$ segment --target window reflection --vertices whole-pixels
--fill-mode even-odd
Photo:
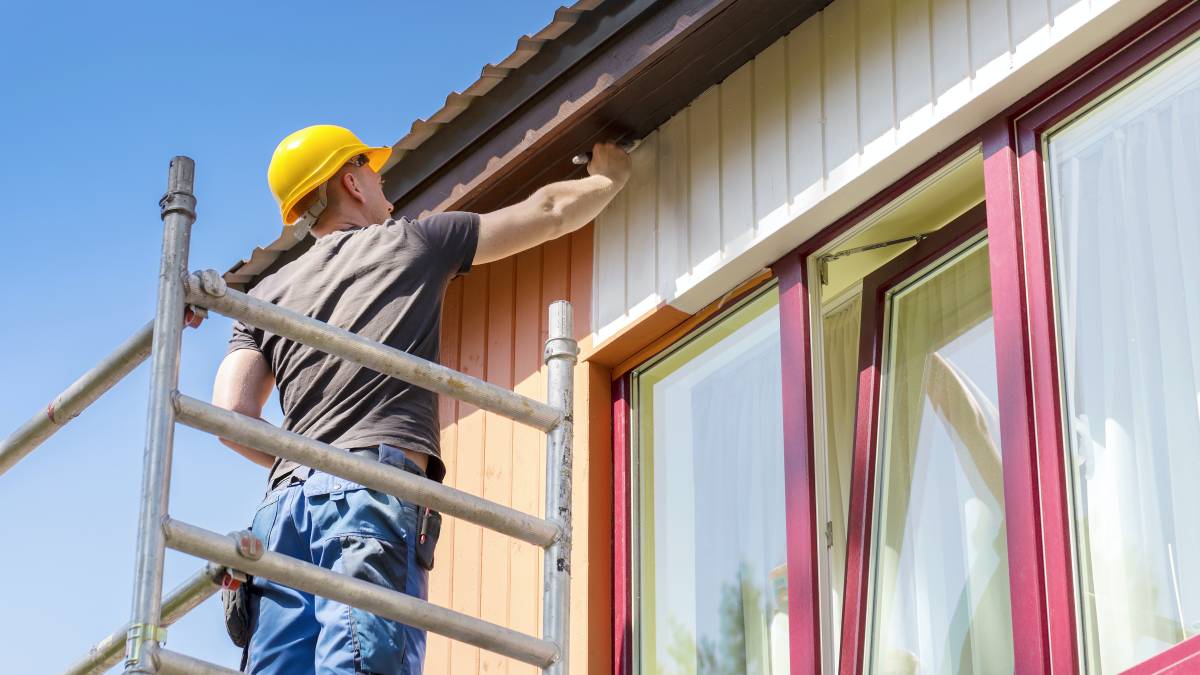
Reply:
[[[1055,279],[1067,443],[1074,485],[1075,532],[1085,656],[1090,672],[1116,673],[1200,632],[1200,529],[1193,521],[1200,508],[1200,452],[1200,279],[1200,75],[1200,47],[1192,45],[1051,136],[1047,144],[1050,202],[1056,259]]]
[[[639,630],[642,672],[670,674],[788,673],[788,658],[780,347],[777,293],[773,290],[745,306],[658,363],[637,374],[639,493]]]
[[[870,671],[887,675],[936,673],[988,675],[1012,671],[1012,632],[996,400],[996,369],[986,245],[978,244],[888,298],[890,314],[881,407],[884,411],[877,462],[876,536],[873,548]]]

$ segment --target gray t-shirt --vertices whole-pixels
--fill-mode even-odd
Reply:
[[[412,222],[404,219],[332,233],[318,239],[306,253],[261,281],[249,294],[434,362],[439,358],[439,332],[444,293],[453,277],[470,270],[478,241],[479,215],[452,211]],[[238,321],[234,326],[228,350],[253,349],[264,355],[278,386],[285,429],[346,450],[384,444],[430,454],[428,477],[441,481],[446,471],[439,457],[440,429],[436,394]],[[278,458],[271,470],[270,485],[295,472],[299,464]]]

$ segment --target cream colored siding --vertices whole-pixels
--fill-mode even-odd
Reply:
[[[593,322],[600,342],[663,302],[693,313],[879,190],[981,124],[1160,3],[1155,0],[837,0],[702,95],[646,139],[634,155],[634,176],[624,194],[596,221]]]

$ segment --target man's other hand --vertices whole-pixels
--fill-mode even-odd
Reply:
[[[201,325],[207,315],[205,311],[198,311],[190,306],[186,306],[184,314],[184,327],[197,328]]]

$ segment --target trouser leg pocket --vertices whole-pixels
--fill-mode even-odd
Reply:
[[[348,610],[350,648],[354,651],[355,671],[363,673],[402,673],[406,661],[407,627],[397,622],[374,615],[351,606]],[[341,573],[388,589],[404,592],[407,579],[409,558],[406,541],[388,541],[375,537],[351,534],[338,537],[341,550],[339,565]]]

